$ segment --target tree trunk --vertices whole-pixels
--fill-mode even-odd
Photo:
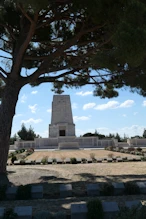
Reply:
[[[0,174],[2,174],[6,173],[7,158],[8,156],[9,148],[9,144],[11,132],[13,118],[15,114],[15,109],[18,98],[19,92],[22,86],[20,84],[18,80],[16,81],[15,81],[11,79],[9,80],[8,80],[3,92],[2,97],[2,101],[0,105]]]

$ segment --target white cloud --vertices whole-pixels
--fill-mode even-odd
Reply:
[[[138,112],[134,112],[133,114],[134,116],[138,114]]]
[[[73,103],[72,105],[72,109],[77,109],[78,107],[77,103]]]
[[[42,119],[35,119],[31,118],[27,120],[22,120],[21,123],[35,123],[36,124],[42,122]]]
[[[46,111],[49,113],[53,112],[52,111],[52,109],[50,108]]]
[[[124,134],[124,133],[129,136],[133,136],[140,135],[140,137],[143,133],[145,127],[143,126],[135,125],[133,125],[129,127],[124,127],[119,130],[119,134],[125,135]]]
[[[124,117],[127,117],[127,115],[125,114],[121,115]]]
[[[83,109],[84,110],[92,108],[97,105],[94,103],[87,103],[89,104],[84,104]]]
[[[134,103],[134,101],[132,100],[128,100],[124,101],[123,103],[121,103],[119,107],[122,108],[126,108],[131,107]]]
[[[32,113],[36,113],[37,108],[37,104],[33,104],[35,105],[30,105],[28,106]]]
[[[37,94],[39,92],[36,90],[34,91],[32,91],[31,94]]]
[[[124,136],[125,133],[127,137],[128,135],[129,137],[138,135],[140,136],[142,135],[144,130],[144,126],[135,125],[131,125],[133,126],[125,127],[117,129],[113,130],[115,129],[105,128],[98,128],[96,129],[98,133],[98,130],[100,134],[103,134],[108,135],[110,133],[114,134],[119,133],[120,136]]]
[[[96,129],[98,133],[106,135],[109,135],[109,133],[114,134],[119,133],[123,138],[124,134],[129,137],[139,135],[140,137],[143,133],[145,127],[143,126],[136,125],[132,125],[132,126],[120,128],[118,129],[113,129],[106,127],[99,127],[94,129],[76,129],[76,135],[79,136],[89,132],[94,133]]]
[[[110,101],[105,104],[98,105],[93,109],[100,110],[113,109],[117,108],[119,104],[119,102],[115,101]]]
[[[121,104],[117,101],[109,101],[105,104],[101,104],[96,106],[94,109],[99,110],[113,109],[122,108],[126,108],[131,107],[134,103],[134,101],[132,100],[127,100],[122,103]]]
[[[142,105],[145,106],[146,106],[146,100],[144,100]]]
[[[73,118],[74,122],[76,122],[82,120],[83,121],[91,119],[90,118],[90,116],[84,116],[78,117],[80,116],[74,116]]]
[[[23,94],[20,99],[21,104],[22,103],[25,103],[27,99],[27,96],[24,94]]]
[[[79,91],[81,92],[76,92],[76,95],[85,96],[93,94],[93,92],[91,91],[85,91],[87,92]]]

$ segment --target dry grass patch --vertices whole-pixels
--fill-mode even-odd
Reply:
[[[56,151],[37,151],[32,154],[26,158],[29,159],[35,160],[46,156],[50,158],[69,158],[73,157],[78,158],[89,158],[91,157],[90,154],[94,154],[96,158],[99,158],[108,157],[109,153],[111,153],[110,151],[102,150],[60,150]],[[133,157],[137,157],[136,155],[124,154],[125,153],[115,152],[112,151],[113,156],[117,156],[126,157],[124,156]]]

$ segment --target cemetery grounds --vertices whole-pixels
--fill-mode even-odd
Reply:
[[[74,164],[63,164],[41,165],[7,166],[8,178],[12,186],[24,185],[29,184],[36,185],[40,184],[43,185],[44,191],[44,198],[41,200],[30,200],[2,201],[1,205],[5,207],[14,207],[17,205],[21,205],[25,206],[29,205],[33,207],[33,211],[36,212],[42,210],[50,210],[51,212],[62,211],[69,213],[70,211],[70,203],[79,203],[83,201],[88,201],[92,197],[87,197],[86,192],[86,187],[87,183],[119,182],[133,182],[146,181],[146,162],[120,162],[110,163],[104,162],[106,163]],[[108,157],[111,153],[115,156],[123,157],[125,154],[103,150],[69,150],[67,151],[45,151],[35,152],[28,157],[27,158],[32,160],[42,158],[47,156],[49,158],[60,158],[62,159],[74,157],[79,158],[90,158],[90,153],[94,154],[96,158]],[[125,200],[133,200],[137,199],[142,201],[145,205],[146,195],[137,195],[128,196],[103,196],[98,198],[102,200],[113,201],[117,201],[121,207]],[[71,182],[73,189],[73,195],[74,196],[62,199],[58,198],[59,196],[59,184],[67,184]],[[134,157],[137,155],[129,155],[128,156]]]

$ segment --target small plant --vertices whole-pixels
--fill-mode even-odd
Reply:
[[[37,212],[34,216],[34,219],[53,219],[53,218],[52,214],[48,211],[39,211],[41,212]]]
[[[65,163],[65,161],[66,157],[62,155],[61,158],[62,162]]]
[[[111,158],[115,155],[113,153],[109,153],[108,156],[110,158]]]
[[[57,163],[57,159],[55,158],[53,158],[52,161],[53,164],[56,164]]]
[[[103,183],[100,190],[102,195],[107,196],[113,195],[114,191],[114,188],[112,184],[110,183]]]
[[[136,150],[139,152],[142,152],[142,148],[138,147]]]
[[[16,195],[16,199],[21,200],[26,200],[31,199],[31,185],[22,185],[18,187]]]
[[[124,207],[120,208],[120,211],[115,219],[142,219],[146,218],[146,206],[142,206],[141,208],[138,204],[138,206],[134,206],[130,209],[126,207]]]
[[[25,165],[25,160],[23,158],[21,161],[20,159],[20,164],[23,165]]]
[[[70,158],[70,163],[73,164],[77,164],[77,162],[76,158]]]
[[[95,153],[90,153],[90,158],[93,160],[95,160]]]
[[[87,163],[87,159],[83,158],[81,160],[82,163]]]
[[[93,199],[89,201],[88,200],[87,207],[88,211],[87,214],[87,218],[90,219],[98,219],[96,218],[100,219],[103,219],[104,217],[102,205],[101,201],[98,199]]]
[[[29,148],[28,150],[27,148],[26,155],[27,156],[31,155],[34,151],[34,149],[33,148]]]
[[[11,163],[15,163],[13,162],[17,160],[17,157],[14,155],[12,155],[11,159]]]
[[[48,163],[48,157],[46,156],[47,157],[43,157],[41,161],[42,164],[44,165]]]
[[[129,195],[133,195],[138,194],[140,193],[139,188],[136,184],[135,182],[129,182],[125,183],[125,193]]]
[[[141,157],[142,162],[143,161],[146,161],[146,157],[142,156],[144,157]]]
[[[16,219],[18,217],[17,213],[14,213],[14,210],[11,208],[7,209],[6,209],[4,213],[3,219]]]
[[[7,185],[0,185],[0,200],[5,200],[6,196]]]
[[[126,150],[128,150],[128,152],[135,151],[135,148],[134,147],[130,147]]]

